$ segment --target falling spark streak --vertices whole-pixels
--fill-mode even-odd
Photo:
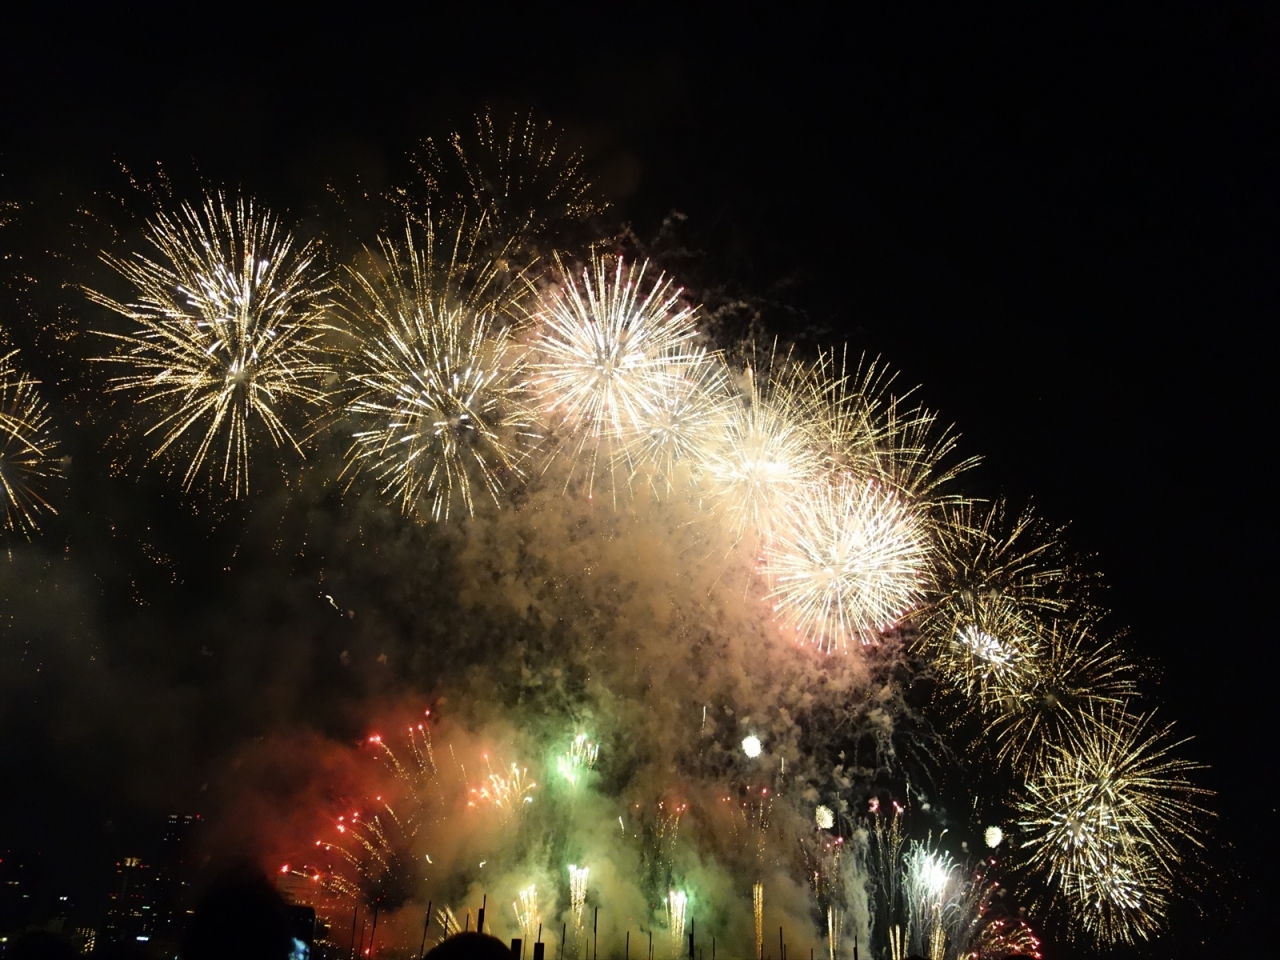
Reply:
[[[434,264],[434,234],[428,228],[425,249],[417,248],[412,230],[401,245],[384,239],[380,248],[387,265],[354,272],[345,294],[351,330],[360,342],[350,361],[348,380],[356,392],[346,406],[361,424],[348,451],[349,475],[368,469],[378,481],[382,494],[398,502],[404,515],[413,515],[424,500],[434,520],[448,519],[454,505],[475,514],[475,487],[499,504],[503,498],[505,480],[522,478],[520,464],[535,436],[519,382],[524,359],[511,342],[510,328],[501,324],[488,297],[493,271],[467,284],[465,295],[456,290],[461,232],[447,265]]]
[[[763,883],[757,879],[753,886],[753,906],[755,941],[755,956],[758,960],[763,957],[763,896],[764,890]]]
[[[51,419],[47,412],[48,406],[37,393],[38,382],[21,373],[12,362],[18,351],[14,350],[0,357],[0,505],[3,511],[1,529],[29,538],[38,528],[39,515],[45,512],[57,515],[57,511],[47,498],[49,483],[61,479],[64,465],[50,430]]]
[[[813,486],[797,496],[775,525],[775,538],[766,546],[764,566],[774,587],[768,595],[781,619],[794,630],[799,640],[827,651],[845,649],[852,643],[868,644],[900,622],[921,596],[929,568],[930,546],[924,522],[899,497],[876,482],[848,476]]]
[[[682,955],[684,948],[684,935],[688,902],[688,897],[684,892],[670,889],[666,900],[667,924],[673,958],[677,958]]]
[[[88,298],[136,324],[128,333],[98,331],[118,344],[115,354],[95,359],[128,369],[110,380],[109,391],[134,393],[145,408],[156,410],[159,418],[142,432],[161,437],[150,458],[182,456],[182,486],[190,490],[216,445],[223,445],[221,470],[214,475],[236,498],[248,494],[251,453],[265,438],[275,447],[289,446],[301,456],[302,448],[284,419],[289,408],[321,404],[327,397],[322,385],[332,370],[321,348],[324,302],[328,289],[312,268],[316,250],[308,243],[296,249],[294,239],[273,216],[240,199],[231,204],[220,195],[207,197],[199,208],[184,203],[174,214],[161,212],[149,223],[146,235],[155,252],[155,260],[138,252],[129,257],[103,256],[104,261],[135,288],[136,302],[122,302],[88,289]]]

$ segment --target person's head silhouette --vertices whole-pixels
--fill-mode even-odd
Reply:
[[[292,951],[293,944],[285,902],[266,876],[255,866],[242,865],[223,873],[211,884],[198,904],[183,938],[181,955],[184,960],[222,960],[233,957],[243,960],[287,960]]]

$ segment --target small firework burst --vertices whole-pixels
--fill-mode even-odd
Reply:
[[[572,786],[576,787],[588,771],[594,767],[599,754],[600,745],[590,740],[587,734],[579,732],[571,742],[568,750],[557,761],[557,768],[562,777]]]
[[[494,237],[499,246],[490,252],[515,256],[531,254],[542,240],[553,239],[571,224],[589,218],[604,207],[592,197],[590,181],[582,174],[582,155],[563,146],[553,124],[527,116],[514,116],[504,125],[487,112],[476,116],[474,134],[453,133],[442,148],[430,140],[423,143],[417,166],[426,190],[426,200],[433,206],[450,206],[460,201],[474,211],[473,218],[482,220],[486,231]],[[458,188],[456,197],[450,187]]]
[[[721,357],[698,349],[678,364],[656,384],[657,389],[629,441],[615,455],[628,471],[631,483],[642,477],[658,492],[668,493],[698,478],[696,470],[700,453],[724,433],[733,409],[734,399],[729,387],[728,372]]]
[[[611,265],[602,259],[594,259],[577,280],[560,264],[560,286],[540,299],[532,313],[533,339],[529,381],[547,424],[566,434],[558,446],[586,468],[589,491],[604,457],[604,464],[661,418],[706,356],[692,347],[696,332],[691,309],[681,304],[680,291],[662,276],[646,283],[647,264],[627,266],[620,258]]]
[[[732,532],[740,538],[750,530],[766,541],[780,515],[793,508],[802,491],[821,477],[822,460],[809,431],[813,414],[812,387],[808,381],[813,373],[791,363],[789,359],[772,355],[762,372],[748,365],[742,395],[733,403],[727,420],[702,451],[699,468],[706,486],[715,494]]]
[[[37,393],[38,382],[25,375],[13,363],[17,350],[0,356],[0,508],[0,530],[29,537],[37,530],[41,513],[57,514],[56,510],[48,498],[49,486],[62,478],[63,463],[51,431],[47,404]]]
[[[498,811],[502,820],[508,820],[522,812],[525,806],[533,802],[533,793],[538,784],[528,778],[528,770],[514,762],[499,771],[495,771],[487,754],[484,759],[488,770],[487,780],[482,785],[471,790],[470,806],[489,806]]]
[[[1079,926],[1103,943],[1147,939],[1161,924],[1174,869],[1188,845],[1198,845],[1206,812],[1197,801],[1209,791],[1194,786],[1186,776],[1201,766],[1172,755],[1185,740],[1173,740],[1172,725],[1155,726],[1152,714],[1132,716],[1115,707],[1093,711],[1071,736],[1050,750],[1040,770],[1028,780],[1019,806],[1024,866],[1046,878],[1054,898],[1064,904]]]
[[[922,595],[929,564],[930,544],[923,520],[902,498],[876,481],[846,476],[807,488],[776,521],[774,536],[766,546],[764,565],[773,587],[769,596],[780,616],[796,633],[800,640],[828,651],[846,648],[851,643],[869,643],[900,622]]]
[[[1039,666],[1037,659],[1041,651],[1040,624],[1017,602],[1006,597],[971,596],[956,598],[948,604],[945,614],[936,613],[931,626],[941,629],[944,622],[950,620],[950,635],[928,638],[935,668],[963,699],[965,709],[988,713],[1007,705],[1008,697],[1014,697],[1034,684]]]
[[[262,442],[303,452],[287,420],[289,410],[322,404],[326,396],[324,382],[332,372],[321,345],[326,286],[314,268],[315,250],[309,243],[300,247],[274,216],[241,199],[230,203],[219,195],[206,197],[201,207],[184,204],[174,213],[160,212],[148,225],[146,236],[155,253],[117,257],[105,254],[103,260],[135,288],[136,301],[121,302],[97,291],[86,291],[90,299],[133,322],[135,328],[125,333],[98,331],[118,346],[112,355],[95,359],[124,368],[125,372],[111,379],[109,390],[135,395],[142,409],[157,414],[142,433],[160,438],[150,457],[172,457],[185,489],[190,489],[212,456],[212,479],[228,487],[233,498],[248,494],[251,454]]]
[[[424,508],[435,520],[448,519],[453,508],[474,514],[477,494],[501,503],[506,478],[521,477],[520,464],[533,437],[532,424],[518,380],[524,359],[511,342],[510,329],[494,313],[490,298],[492,273],[482,271],[478,282],[454,283],[459,250],[456,241],[450,258],[442,264],[435,263],[433,231],[427,230],[425,250],[417,247],[411,230],[402,245],[383,240],[385,267],[353,272],[345,297],[351,330],[360,344],[352,353],[348,380],[355,392],[346,407],[358,421],[347,456],[350,476],[368,470],[384,495],[396,501],[407,516]]]

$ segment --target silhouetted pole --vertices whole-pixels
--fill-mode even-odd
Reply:
[[[566,934],[567,930],[567,922],[562,922],[562,936],[559,947],[559,954],[560,960],[563,960]]]
[[[355,954],[355,948],[356,926],[359,910],[358,902],[353,909],[353,920],[350,947],[350,954],[351,960],[354,960]]]
[[[690,960],[696,960],[695,947],[695,941],[696,921],[691,919],[690,923],[689,944],[689,956]]]
[[[653,960],[653,952],[652,933],[652,929],[648,933],[648,960]]]
[[[419,956],[420,960],[425,954],[425,945],[427,937],[427,932],[430,924],[431,918],[432,901],[429,900],[427,910]]]
[[[478,912],[477,932],[483,934],[484,930],[485,913],[487,906],[487,894],[484,894],[482,901],[482,905]]]
[[[375,901],[372,927],[368,950],[370,956],[372,956],[379,911],[379,903]]]
[[[780,956],[781,960],[785,960],[785,947],[783,939],[783,929],[780,924],[779,930],[779,934]]]
[[[523,948],[523,942],[521,938],[512,938],[510,949],[512,960],[522,960]]]
[[[593,914],[593,960],[596,960],[598,949],[598,906],[595,906]]]
[[[629,960],[629,928],[626,932],[625,949],[624,956],[624,960]]]
[[[533,953],[533,960],[544,960],[545,952],[545,944],[541,942],[542,930],[542,923],[539,924],[537,940],[535,943]]]

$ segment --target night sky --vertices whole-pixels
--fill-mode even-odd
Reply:
[[[118,163],[149,176],[157,163],[211,185],[239,186],[283,210],[304,212],[329,182],[378,192],[398,181],[417,142],[467,124],[480,109],[532,111],[561,125],[620,218],[646,239],[676,210],[686,243],[706,253],[701,269],[789,307],[776,332],[881,355],[985,458],[969,489],[1035,503],[1105,575],[1107,604],[1150,669],[1149,700],[1190,736],[1219,816],[1206,854],[1219,890],[1199,898],[1214,915],[1186,922],[1187,937],[1208,937],[1212,948],[1177,945],[1181,957],[1261,945],[1275,891],[1276,797],[1267,784],[1274,755],[1272,502],[1266,451],[1273,445],[1276,240],[1280,226],[1280,18],[1264,4],[1044,7],[1000,17],[916,7],[896,17],[790,12],[776,5],[735,5],[716,17],[653,6],[486,8],[470,20],[425,7],[411,16],[370,3],[283,15],[258,6],[63,8],[22,4],[6,11],[0,46],[0,201],[62,196],[91,206],[121,183]],[[117,856],[102,825],[140,816],[146,806],[110,790],[112,810],[96,810],[90,787],[67,769],[86,749],[47,697],[0,703],[0,844],[59,845],[70,830],[94,857]],[[0,575],[0,614],[32,616],[20,577]],[[31,652],[7,645],[0,673],[28,670]],[[183,523],[175,500],[157,515]]]

